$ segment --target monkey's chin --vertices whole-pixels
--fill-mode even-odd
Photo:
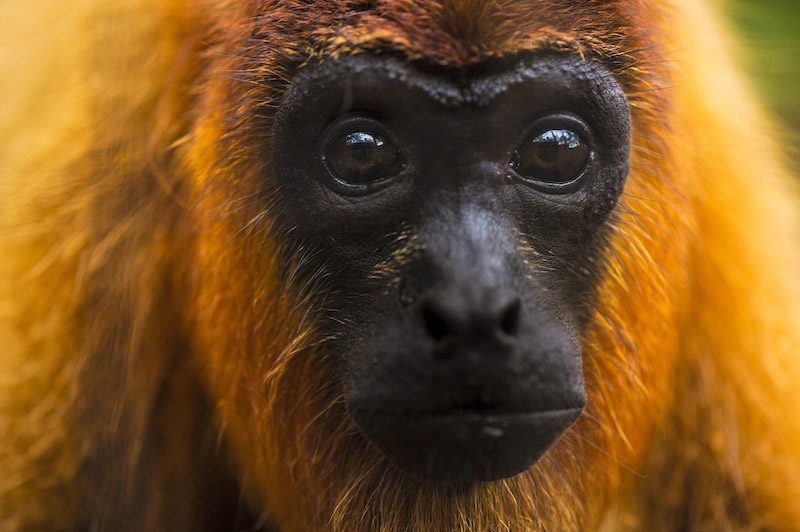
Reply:
[[[454,410],[449,412],[420,413],[370,412],[352,409],[350,415],[367,437],[398,467],[409,474],[432,482],[454,484],[494,481],[514,476],[530,468],[577,419],[582,411],[582,407],[532,412],[483,412],[479,410]]]

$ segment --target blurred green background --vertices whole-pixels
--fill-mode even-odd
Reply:
[[[791,149],[794,160],[800,163],[800,86],[800,0],[720,0],[720,5],[732,22],[739,39],[740,48],[743,52],[740,63],[750,75],[753,85],[760,95],[762,100],[779,122],[790,127]]]

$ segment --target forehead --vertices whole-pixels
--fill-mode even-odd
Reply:
[[[400,52],[409,58],[433,64],[457,67],[478,63],[492,57],[546,49],[567,50],[603,58],[621,60],[630,56],[631,50],[643,49],[642,42],[647,34],[647,23],[653,17],[634,0],[624,2],[611,0],[325,0],[309,2],[260,3],[259,24],[271,42],[283,41],[285,48],[308,57],[337,57],[366,51],[389,50]]]

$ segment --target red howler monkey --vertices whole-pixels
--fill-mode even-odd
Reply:
[[[89,0],[73,7],[47,0],[3,5],[0,207],[0,531],[518,532],[523,531],[800,531],[800,301],[796,197],[767,128],[733,71],[715,19],[695,0],[207,0]]]

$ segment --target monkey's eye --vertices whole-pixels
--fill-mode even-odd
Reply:
[[[527,138],[513,153],[509,164],[514,171],[523,178],[551,187],[561,187],[574,183],[582,174],[590,157],[590,150],[589,146],[578,133],[569,129],[555,129],[540,130]]]
[[[389,140],[377,133],[364,131],[355,131],[343,135],[335,139],[327,146],[323,155],[323,159],[331,174],[341,183],[345,185],[364,185],[392,177],[400,173],[405,168],[406,163],[398,148]]]

